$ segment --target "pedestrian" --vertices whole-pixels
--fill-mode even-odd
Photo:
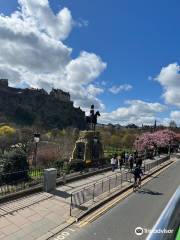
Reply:
[[[138,157],[138,153],[137,149],[134,153],[134,163],[136,163]]]
[[[142,157],[139,157],[137,160],[136,166],[140,166],[141,168],[142,164]]]
[[[132,154],[131,153],[128,160],[129,164],[130,170],[132,173],[134,163],[134,159]]]
[[[114,155],[115,161],[116,159],[115,164],[115,169],[119,168],[118,167],[118,154],[116,152]]]
[[[118,164],[118,169],[120,169],[121,171],[123,163],[123,159],[122,156],[119,155],[117,158]]]
[[[128,164],[129,154],[127,153],[125,153],[125,167],[126,169]]]
[[[121,154],[121,158],[124,165],[125,162],[125,154],[124,150]]]
[[[111,159],[111,162],[112,172],[116,171],[115,170],[116,162],[116,157],[114,155]]]

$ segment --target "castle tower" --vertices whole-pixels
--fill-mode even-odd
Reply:
[[[0,79],[0,87],[2,87],[7,88],[8,86],[8,79]]]

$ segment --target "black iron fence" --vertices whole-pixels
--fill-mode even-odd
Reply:
[[[95,183],[94,184],[83,188],[78,191],[74,192],[71,195],[70,208],[70,216],[76,216],[77,212],[78,214],[80,213],[76,210],[80,210],[84,209],[82,206],[90,201],[94,202],[96,197],[97,197],[104,193],[110,193],[117,187],[118,187],[122,188],[123,184],[123,183],[128,182],[132,183],[133,175],[131,172],[123,172],[123,170],[120,174],[120,172],[113,175]],[[151,163],[147,163],[143,164],[144,172],[147,173],[153,168],[157,167],[166,161],[169,160],[169,156],[167,156],[160,159],[156,160],[155,160]],[[84,205],[85,209],[87,208]],[[75,210],[74,212],[73,214],[73,210]]]
[[[32,188],[39,185],[40,183],[42,187],[44,176],[44,171],[43,167],[38,169],[32,169],[17,171],[6,173],[0,173],[0,197],[13,193],[15,193],[23,190]],[[80,172],[75,172],[68,174],[61,168],[56,168],[57,170],[57,181],[64,182],[68,180],[73,179],[80,176],[84,177],[89,174],[94,173],[94,174],[100,170],[99,168],[94,168]],[[109,168],[107,167],[109,166],[103,166],[105,167],[100,169],[103,171]]]
[[[42,169],[29,169],[31,170],[26,170],[18,171],[7,173],[0,173],[0,196],[8,195],[9,194],[27,189],[37,185],[43,182],[43,174],[44,170]]]

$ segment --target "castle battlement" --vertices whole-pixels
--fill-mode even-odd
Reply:
[[[0,79],[0,87],[4,87],[7,88],[8,86],[8,79]]]
[[[67,92],[62,91],[64,90],[58,89],[52,89],[52,90],[49,94],[43,89],[27,88],[25,89],[21,89],[21,93],[29,93],[27,94],[33,93],[49,95],[52,97],[57,99],[63,102],[68,102],[72,101],[70,99],[70,94]],[[8,79],[0,79],[0,88],[2,89],[6,89],[6,88],[10,91],[19,94],[20,89],[18,88],[13,88],[9,87],[8,83]]]
[[[70,94],[67,92],[65,92],[60,89],[52,89],[52,92],[51,90],[50,95],[60,100],[65,102],[69,102],[70,100]]]

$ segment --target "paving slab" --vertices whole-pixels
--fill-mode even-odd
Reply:
[[[98,181],[112,176],[118,173],[120,174],[120,170],[117,170],[113,173],[110,171],[102,173],[83,179],[57,187],[56,191],[53,193],[45,193],[43,192],[34,194],[2,204],[0,204],[0,239],[7,240],[36,240],[34,239],[42,240],[46,239],[67,225],[73,222],[72,217],[70,220],[70,205],[69,207],[71,193],[80,189],[83,187],[86,187],[93,184]],[[123,169],[122,172],[128,171]],[[102,198],[103,196],[99,197]]]

